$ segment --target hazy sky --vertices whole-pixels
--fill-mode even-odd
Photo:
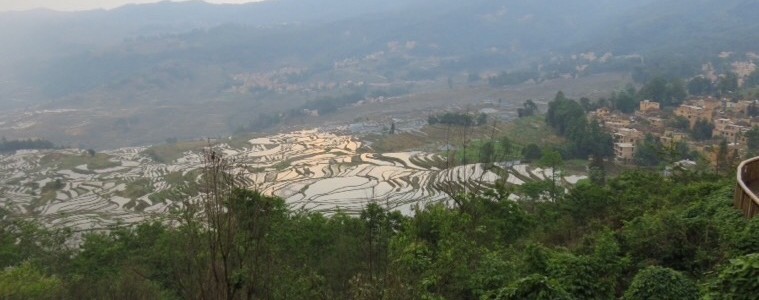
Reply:
[[[102,8],[108,9],[131,3],[144,3],[159,2],[159,0],[0,0],[0,11],[25,10],[39,8],[44,8],[67,11],[95,9]],[[242,3],[262,1],[263,0],[205,0],[206,2],[217,3]]]

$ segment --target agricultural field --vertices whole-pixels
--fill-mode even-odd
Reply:
[[[546,179],[552,171],[517,163],[471,164],[445,168],[445,158],[437,154],[419,151],[375,153],[356,137],[318,130],[307,130],[251,139],[244,143],[238,141],[217,143],[211,147],[233,162],[233,172],[240,175],[245,186],[267,194],[282,197],[292,209],[330,213],[338,210],[357,214],[369,201],[406,214],[412,214],[416,206],[431,202],[450,200],[452,194],[491,188],[498,183],[515,186],[529,181]],[[161,218],[182,205],[180,201],[200,197],[198,186],[204,156],[197,145],[164,148],[132,147],[94,153],[76,149],[41,151],[21,151],[15,154],[0,156],[0,203],[19,216],[34,218],[51,227],[69,227],[75,230],[86,230],[136,222],[149,218]],[[567,174],[561,178],[563,185],[574,184],[585,176]]]

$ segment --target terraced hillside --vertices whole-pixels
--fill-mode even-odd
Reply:
[[[486,189],[498,182],[519,186],[527,181],[544,179],[551,171],[522,165],[505,164],[495,165],[475,164],[446,168],[444,158],[439,155],[421,152],[371,153],[354,137],[315,130],[310,130],[253,139],[241,147],[223,143],[214,146],[235,164],[236,171],[243,175],[246,186],[284,198],[293,209],[303,209],[330,213],[338,209],[349,212],[359,212],[370,200],[410,215],[414,205],[431,201],[446,201],[451,193]],[[37,219],[53,227],[66,226],[81,230],[105,227],[120,223],[126,224],[164,215],[180,204],[176,201],[198,196],[197,183],[202,165],[202,153],[187,151],[178,158],[166,163],[155,161],[145,147],[119,149],[95,154],[80,150],[28,151],[0,157],[0,202],[18,215]],[[561,177],[565,184],[575,184],[582,176]]]

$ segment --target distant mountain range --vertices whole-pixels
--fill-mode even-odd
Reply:
[[[566,1],[536,0],[482,0],[464,1],[442,0],[398,0],[376,1],[334,0],[272,0],[240,5],[218,5],[197,1],[128,5],[117,9],[77,12],[33,11],[0,13],[0,66],[12,71],[9,76],[37,87],[64,86],[47,94],[58,96],[91,88],[149,70],[144,69],[163,62],[188,60],[195,64],[214,64],[268,69],[286,65],[330,65],[337,60],[368,55],[384,49],[391,42],[414,42],[416,55],[458,57],[462,68],[473,68],[496,64],[504,70],[549,54],[565,54],[589,51],[623,54],[656,54],[685,51],[700,56],[713,55],[722,51],[747,51],[759,49],[759,22],[755,15],[759,10],[759,0],[674,0],[662,1],[588,0]],[[85,83],[64,83],[77,80],[72,71],[76,69]]]
[[[475,73],[490,73],[529,68],[535,71],[577,54],[593,52],[599,56],[609,52],[616,56],[641,55],[644,62],[664,69],[683,68],[677,75],[690,76],[700,70],[700,65],[724,51],[743,53],[759,50],[759,0],[572,0],[468,0],[270,0],[240,5],[216,5],[198,1],[130,5],[115,9],[78,12],[33,11],[0,13],[0,108],[54,102],[81,106],[201,103],[221,99],[255,99],[262,80],[270,90],[291,88],[296,84],[303,86],[329,86],[337,82],[357,81],[384,85],[419,80],[432,80]],[[587,69],[598,72],[630,72],[632,67],[624,63],[608,67]],[[573,63],[554,67],[557,73],[571,72],[582,66]],[[228,92],[232,90],[254,91],[241,98]],[[298,94],[303,101],[324,95],[318,94]],[[353,91],[329,90],[333,95]]]

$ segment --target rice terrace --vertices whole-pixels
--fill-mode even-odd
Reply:
[[[452,193],[486,189],[496,184],[519,185],[532,180],[545,180],[552,171],[517,163],[469,164],[445,168],[446,160],[443,155],[423,152],[374,153],[357,138],[318,130],[307,130],[252,139],[244,143],[218,143],[212,147],[234,163],[235,172],[242,174],[246,186],[285,199],[290,208],[328,213],[340,210],[350,213],[358,213],[371,201],[410,216],[416,205],[449,200]],[[202,151],[186,151],[172,161],[158,162],[147,147],[133,147],[100,152],[92,155],[86,151],[74,149],[34,151],[23,151],[0,158],[0,200],[21,216],[34,217],[53,227],[69,227],[81,230],[106,228],[113,225],[135,223],[151,217],[161,217],[179,204],[178,199],[198,196],[197,186],[203,165]],[[570,186],[586,176],[564,176],[561,182]]]

